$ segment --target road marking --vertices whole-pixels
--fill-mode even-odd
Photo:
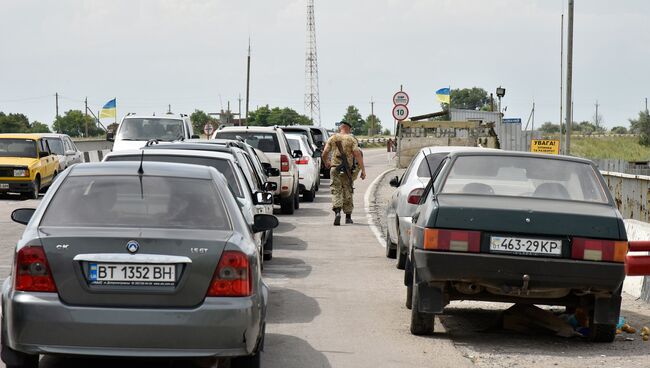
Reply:
[[[376,177],[365,192],[364,200],[364,204],[369,227],[377,239],[380,245],[385,248],[386,246],[386,242],[378,227],[375,225],[374,221],[370,212],[370,196],[375,190],[380,181],[384,178],[385,175],[394,170],[394,167],[386,170]]]

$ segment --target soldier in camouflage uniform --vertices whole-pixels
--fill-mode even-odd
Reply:
[[[322,155],[323,159],[327,168],[330,168],[331,188],[333,199],[333,210],[335,214],[334,226],[339,226],[341,219],[341,210],[346,214],[346,224],[353,224],[351,216],[353,209],[353,189],[351,181],[345,172],[340,169],[342,162],[337,143],[339,141],[347,159],[348,166],[351,170],[351,179],[355,180],[360,170],[362,179],[366,178],[365,168],[362,155],[356,139],[350,134],[351,130],[351,125],[345,121],[340,122],[340,132],[329,138]],[[356,160],[357,165],[356,169],[353,165]]]

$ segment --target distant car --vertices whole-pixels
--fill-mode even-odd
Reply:
[[[589,337],[592,341],[609,342],[614,340],[620,312],[622,284],[625,276],[624,263],[628,247],[624,223],[604,180],[596,166],[591,161],[570,157],[501,151],[451,152],[434,182],[426,188],[414,215],[405,278],[407,286],[407,307],[411,307],[411,333],[416,334],[432,334],[434,327],[434,315],[442,312],[451,300],[478,300],[514,303],[560,305],[583,308],[589,316]]]
[[[184,114],[168,114],[157,116],[141,115],[129,114],[124,117],[120,123],[116,132],[109,132],[106,139],[114,142],[112,152],[116,151],[138,149],[142,147],[150,140],[171,142],[172,141],[180,141],[200,137],[194,133],[192,123],[189,117]]]
[[[288,126],[283,126],[281,127],[286,134],[295,134],[304,136],[313,151],[322,151],[325,145],[321,145],[317,142],[318,132],[313,126],[297,125],[290,125]],[[313,157],[317,164],[319,168],[325,167],[322,161],[320,154],[316,157]]]
[[[396,188],[386,209],[387,227],[387,241],[386,256],[390,258],[397,258],[397,269],[404,269],[408,252],[408,246],[411,229],[411,221],[425,187],[431,178],[431,174],[436,172],[440,164],[450,152],[466,151],[464,152],[489,150],[485,148],[454,146],[423,147],[414,157],[401,178],[396,176],[390,181],[390,185]],[[423,160],[426,155],[427,161]]]
[[[58,157],[52,153],[46,140],[38,134],[0,134],[0,195],[11,192],[23,194],[28,198],[37,199],[41,190],[49,186],[60,171]]]
[[[198,144],[160,144],[153,147],[147,147],[143,150],[134,150],[108,153],[104,160],[105,162],[124,161],[148,161],[203,165],[215,168],[226,177],[229,186],[240,204],[242,213],[251,227],[253,226],[254,216],[259,213],[272,214],[272,201],[264,201],[259,199],[264,197],[264,189],[250,185],[244,167],[243,158],[234,154],[228,148],[221,152],[217,151],[218,147],[208,146],[202,150],[184,146],[201,146]],[[258,233],[253,234],[261,256],[264,253],[264,244],[273,233]]]
[[[61,172],[72,165],[83,162],[83,156],[69,136],[65,134],[53,133],[43,133],[39,134],[47,143],[52,153],[58,156],[59,162],[59,172]]]
[[[260,258],[246,222],[224,176],[207,166],[135,161],[75,165],[61,175],[36,209],[17,209],[12,214],[12,220],[27,226],[16,248],[13,273],[5,280],[2,291],[2,359],[8,367],[37,368],[40,354],[79,356],[167,357],[174,356],[191,358],[218,357],[231,360],[230,367],[260,367],[260,353],[263,347],[269,289],[261,277]],[[270,215],[256,215],[252,231],[261,232],[277,226],[277,219]]]
[[[311,129],[313,138],[318,148],[323,149],[330,135],[329,131],[326,128],[313,126],[307,126]]]
[[[280,176],[270,178],[278,185],[279,193],[275,197],[277,203],[281,205],[281,210],[283,214],[293,214],[295,209],[299,209],[299,180],[298,169],[296,164],[285,134],[281,128],[273,127],[225,127],[216,131],[211,139],[224,139],[237,140],[242,139],[251,146],[264,152],[271,161],[272,167],[280,171]]]
[[[320,183],[320,176],[319,172],[320,166],[316,158],[320,158],[320,150],[313,151],[306,138],[302,135],[292,134],[288,134],[287,138],[293,152],[298,152],[300,153],[296,159],[296,164],[298,165],[299,173],[300,190],[303,196],[304,201],[309,202],[313,202]]]

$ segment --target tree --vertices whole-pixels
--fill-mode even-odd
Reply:
[[[277,125],[281,126],[286,125],[312,125],[311,120],[306,116],[300,114],[288,107],[283,108],[275,107],[271,109],[268,105],[260,107],[256,110],[249,113],[248,124],[254,126],[273,126]]]
[[[17,114],[11,113],[7,115],[0,111],[0,133],[20,133],[29,132],[30,128],[29,121],[27,117],[23,114]]]
[[[650,114],[646,111],[640,111],[639,114],[639,118],[635,120],[634,119],[630,119],[631,126],[630,131],[640,135],[639,140],[639,144],[646,146],[650,146]]]
[[[559,124],[554,124],[551,122],[544,122],[539,129],[542,132],[548,134],[558,133],[560,132],[560,128]]]
[[[343,120],[351,124],[352,128],[352,134],[357,135],[363,135],[367,134],[366,123],[359,112],[358,108],[350,104],[347,109],[345,115],[343,116]]]
[[[195,109],[195,111],[191,114],[190,119],[192,121],[193,129],[195,133],[193,134],[199,134],[203,131],[205,124],[209,123],[213,123],[216,121],[202,110]]]
[[[51,133],[51,131],[48,125],[37,121],[34,121],[31,125],[30,132],[35,133]]]
[[[365,120],[365,124],[364,128],[366,136],[367,135],[377,135],[381,133],[382,129],[381,121],[376,115],[370,114]]]
[[[484,109],[489,110],[491,106],[488,92],[482,88],[475,87],[471,88],[457,89],[452,89],[450,93],[451,107],[460,109],[479,110]],[[450,105],[443,103],[441,105],[444,110],[448,110]]]
[[[69,110],[62,116],[57,117],[52,127],[57,132],[67,134],[72,137],[77,137],[84,136],[86,129],[86,125],[88,128],[88,136],[95,136],[103,134],[104,130],[96,125],[96,121],[91,117],[84,114],[78,110]]]
[[[383,132],[383,135],[386,136],[390,136],[391,134],[391,133],[390,129],[386,128]]]
[[[614,134],[628,134],[628,129],[622,126],[616,126],[611,129],[611,133]]]

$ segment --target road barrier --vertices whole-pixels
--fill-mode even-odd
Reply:
[[[101,162],[106,154],[112,151],[110,150],[96,150],[92,151],[87,151],[83,152],[83,158],[84,162]]]

